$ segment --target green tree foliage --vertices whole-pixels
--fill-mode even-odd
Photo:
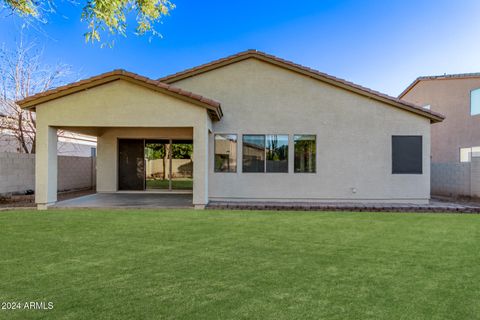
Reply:
[[[142,35],[149,33],[157,36],[161,35],[155,30],[155,24],[161,21],[162,17],[168,15],[170,11],[174,9],[175,5],[170,0],[88,0],[82,9],[81,20],[88,23],[88,30],[84,35],[87,42],[100,42],[102,33],[107,32],[113,35],[119,35],[126,36],[127,22],[127,17],[131,15],[135,15],[136,23],[135,34]],[[0,0],[4,2],[5,6],[15,13],[25,18],[33,18],[45,21],[44,15],[55,10],[53,0]]]

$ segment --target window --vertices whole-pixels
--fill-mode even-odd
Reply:
[[[288,172],[288,135],[243,135],[243,172]]]
[[[243,135],[243,172],[265,172],[265,135]]]
[[[480,146],[475,147],[461,148],[460,149],[460,162],[471,162],[471,158],[474,157],[480,157]]]
[[[471,91],[471,115],[476,115],[480,114],[480,88]]]
[[[234,134],[215,134],[215,143],[214,147],[215,153],[214,172],[236,172],[237,164],[237,136]]]
[[[392,174],[422,174],[422,136],[392,136]]]
[[[429,104],[425,105],[421,108],[423,108],[429,110],[431,109],[431,105]]]
[[[316,135],[294,135],[294,173],[316,173]]]
[[[266,135],[266,172],[288,172],[288,135]]]

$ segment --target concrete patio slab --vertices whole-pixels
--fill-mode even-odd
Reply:
[[[192,194],[178,193],[97,193],[94,194],[58,202],[50,208],[53,208],[127,208],[193,208],[192,199]]]

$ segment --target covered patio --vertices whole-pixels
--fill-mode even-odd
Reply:
[[[128,204],[145,207],[192,206],[202,210],[208,203],[208,145],[213,121],[219,121],[222,115],[219,103],[196,94],[121,70],[118,70],[39,94],[18,102],[24,108],[36,110],[37,132],[36,176],[36,201],[38,209],[44,209],[56,205],[57,197],[57,130],[65,130],[97,137],[97,153],[96,170],[97,194],[57,204],[59,206],[86,206],[107,205],[123,207]],[[191,169],[193,178],[192,195],[170,195],[149,193],[145,185],[145,154],[142,150],[146,142],[152,140],[157,142],[166,141],[189,141],[193,146],[193,165]],[[132,141],[129,147],[123,149],[121,141]],[[143,190],[128,195],[122,191]],[[129,170],[127,175],[121,170]],[[173,186],[170,180],[170,191]],[[137,178],[136,183],[130,183]]]

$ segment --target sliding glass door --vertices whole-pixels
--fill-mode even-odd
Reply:
[[[193,145],[191,140],[161,140],[157,139],[153,140],[135,139],[120,139],[118,144],[119,146],[119,155],[118,190],[193,190]]]
[[[144,190],[145,177],[144,172],[144,140],[138,139],[120,139],[118,145],[118,190]]]

